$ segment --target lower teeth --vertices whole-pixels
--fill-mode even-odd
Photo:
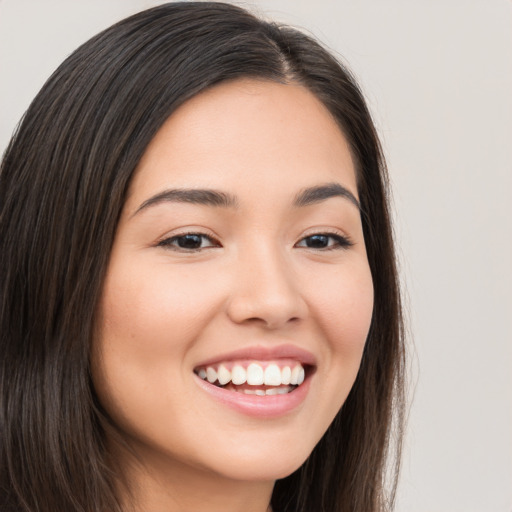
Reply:
[[[233,389],[233,391],[242,393],[247,394],[260,396],[286,394],[292,391],[294,388],[290,386],[285,387],[271,388],[265,390],[263,389]]]

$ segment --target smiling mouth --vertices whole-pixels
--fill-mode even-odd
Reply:
[[[251,395],[263,396],[288,394],[302,385],[306,377],[309,367],[295,361],[264,362],[252,361],[240,361],[223,363],[196,368],[194,372],[200,378],[220,388],[231,391]]]

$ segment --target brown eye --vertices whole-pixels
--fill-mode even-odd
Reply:
[[[326,235],[315,235],[308,237],[305,239],[306,247],[311,248],[315,248],[319,249],[328,247],[329,245],[330,237]]]
[[[163,240],[157,244],[158,246],[171,248],[172,249],[188,251],[196,251],[207,248],[213,247],[217,247],[219,244],[215,242],[212,238],[204,234],[196,233],[186,233],[188,234],[179,235]]]
[[[336,234],[322,233],[311,235],[304,238],[298,242],[297,247],[303,247],[311,249],[324,250],[337,249],[341,249],[349,247],[353,245],[351,241],[347,237]]]

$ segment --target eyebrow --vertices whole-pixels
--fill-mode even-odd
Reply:
[[[341,197],[347,199],[360,210],[360,203],[351,191],[338,183],[328,183],[323,185],[305,188],[297,194],[293,204],[297,207],[303,207],[320,202],[333,197]]]
[[[238,202],[236,196],[221,191],[210,189],[168,189],[153,196],[142,203],[133,215],[135,215],[146,208],[166,202],[178,202],[218,207],[229,208],[237,208]],[[334,197],[341,197],[347,199],[360,210],[360,206],[359,202],[353,194],[346,188],[338,183],[329,183],[322,185],[310,187],[301,190],[295,197],[293,203],[293,207],[305,207],[325,200]]]
[[[211,206],[229,208],[236,208],[238,203],[236,197],[230,194],[220,191],[208,189],[169,189],[155,195],[142,203],[136,211],[134,215],[147,208],[165,202],[177,202]]]

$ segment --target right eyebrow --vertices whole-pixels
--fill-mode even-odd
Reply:
[[[141,211],[150,207],[166,202],[178,202],[195,204],[228,208],[236,208],[238,203],[235,197],[227,193],[221,191],[210,189],[168,189],[149,198],[140,205],[133,215],[137,214]]]

